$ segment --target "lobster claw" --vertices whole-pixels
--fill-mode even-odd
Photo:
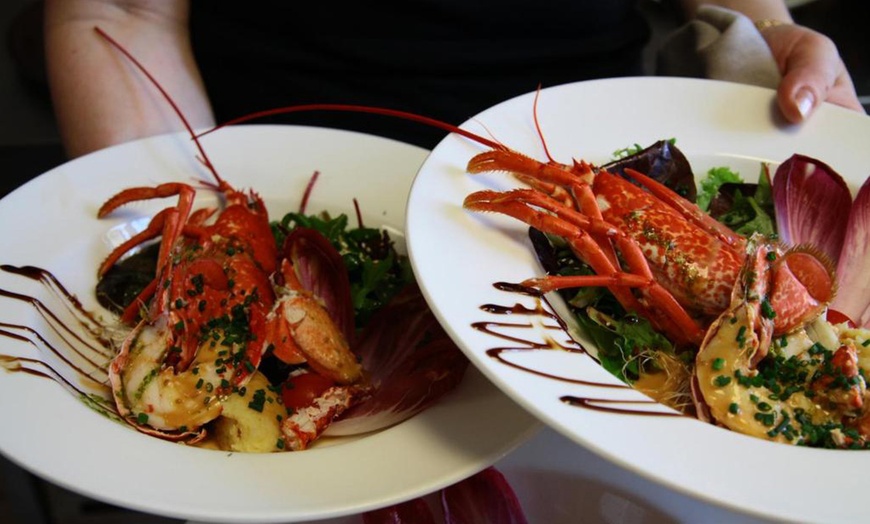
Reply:
[[[267,345],[272,347],[274,355],[282,361],[292,364],[307,362],[316,372],[341,384],[349,384],[357,381],[364,374],[359,360],[350,349],[354,333],[354,319],[348,274],[338,252],[322,234],[310,228],[296,228],[287,238],[284,244],[280,271],[276,277],[282,290],[276,303],[268,318]]]
[[[805,246],[800,246],[783,253],[772,266],[770,304],[775,314],[774,322],[776,335],[788,333],[806,324],[821,314],[835,296],[836,288],[834,265],[824,253],[817,249]]]
[[[339,253],[326,237],[315,229],[297,226],[286,238],[282,247],[282,259],[289,261],[293,269],[293,275],[284,275],[284,279],[293,278],[295,282],[293,288],[306,290],[322,302],[330,317],[348,341],[353,341],[355,329],[354,322],[354,312],[348,271]]]

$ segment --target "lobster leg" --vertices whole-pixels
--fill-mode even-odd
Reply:
[[[172,208],[166,208],[157,213],[151,220],[146,228],[118,246],[107,256],[101,264],[98,270],[98,276],[103,277],[108,270],[118,262],[122,256],[135,247],[142,244],[147,241],[158,237],[163,232],[167,216],[171,213]]]
[[[590,184],[593,180],[593,176],[588,176],[583,180],[584,173],[576,173],[564,165],[553,163],[544,163],[517,152],[504,149],[499,149],[481,153],[473,157],[467,164],[467,171],[471,174],[476,174],[488,172],[502,172],[519,173],[524,181],[534,180],[533,186],[543,182],[565,187],[582,180]]]
[[[103,218],[118,208],[124,205],[132,202],[157,198],[164,198],[172,196],[179,196],[179,208],[186,203],[191,205],[195,193],[194,189],[187,184],[177,183],[166,183],[153,187],[137,187],[125,189],[110,198],[102,205],[98,211],[98,218]]]
[[[469,164],[469,172],[483,172],[496,166],[512,171],[515,177],[522,182],[557,201],[566,208],[576,207],[584,214],[594,219],[603,220],[603,216],[595,200],[595,195],[590,183],[595,177],[590,164],[584,162],[576,164],[574,172],[566,171],[565,167],[554,162],[544,164],[528,157],[507,151],[492,151],[476,156]],[[605,234],[592,231],[592,236],[602,249],[613,265],[618,265],[615,251],[612,244]]]
[[[558,195],[557,186],[569,187],[579,180],[591,183],[595,175],[587,162],[575,162],[574,170],[555,163],[543,163],[521,154],[508,150],[494,150],[477,155],[469,161],[467,169],[472,174],[495,171],[505,171],[520,173],[517,178],[535,188],[552,195]],[[695,205],[680,196],[665,186],[637,171],[629,168],[625,171],[638,183],[663,202],[681,214],[688,220],[736,249],[742,249],[745,243],[743,238],[704,213]]]
[[[657,284],[638,246],[609,223],[589,217],[562,205],[557,201],[536,191],[519,189],[504,193],[482,191],[469,195],[464,202],[465,207],[478,211],[495,211],[511,216],[545,232],[564,237],[582,260],[586,261],[598,275],[604,277],[604,281],[618,283],[607,287],[625,308],[651,320],[657,328],[666,331],[674,341],[698,343],[703,337],[703,331],[698,324],[661,285]],[[633,273],[626,274],[613,265],[599,244],[591,238],[592,234],[609,237],[616,243]],[[581,281],[570,281],[563,277],[559,281],[545,276],[541,279],[526,281],[543,290],[551,290],[563,285],[568,288],[590,283]],[[644,297],[656,308],[647,306],[630,292],[629,287],[640,288]],[[541,212],[533,207],[545,209],[556,215]]]
[[[581,183],[572,183],[570,189],[576,203],[576,207],[584,214],[596,220],[603,221],[604,219],[595,197],[594,191],[589,183],[585,181]],[[593,233],[593,236],[601,247],[606,253],[612,264],[618,266],[618,262],[616,252],[612,243],[606,235],[602,233]],[[585,162],[574,167],[583,170],[583,180],[588,180],[593,176],[591,166]]]
[[[181,236],[191,211],[195,194],[195,190],[188,185],[177,183],[167,183],[152,187],[144,187],[130,188],[115,195],[103,204],[98,212],[98,217],[102,218],[124,204],[136,201],[173,196],[177,195],[179,199],[175,208],[166,208],[153,217],[147,228],[113,250],[99,267],[99,274],[102,275],[126,253],[135,246],[161,235],[163,239],[158,257],[157,268],[166,267],[169,261],[169,250]]]

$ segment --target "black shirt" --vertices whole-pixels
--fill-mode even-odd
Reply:
[[[643,74],[641,53],[650,33],[633,0],[508,0],[497,2],[477,0],[410,0],[402,2],[328,2],[321,0],[250,1],[194,0],[191,24],[194,49],[218,121],[273,107],[310,103],[366,104],[410,111],[458,124],[493,104],[536,89],[579,80]],[[268,121],[356,129],[432,148],[446,132],[381,116],[319,113],[289,115]]]

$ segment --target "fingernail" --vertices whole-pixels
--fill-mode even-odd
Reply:
[[[808,89],[804,88],[797,93],[796,98],[797,107],[803,119],[804,117],[805,119],[813,108],[815,102],[815,98],[812,92]]]

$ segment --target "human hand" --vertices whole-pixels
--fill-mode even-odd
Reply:
[[[800,122],[808,118],[821,103],[826,101],[864,113],[865,111],[858,99],[854,85],[835,44],[830,38],[809,28],[792,24],[783,24],[761,28],[761,33],[771,50],[782,76],[777,92],[777,99],[779,106],[787,119],[793,122]]]

